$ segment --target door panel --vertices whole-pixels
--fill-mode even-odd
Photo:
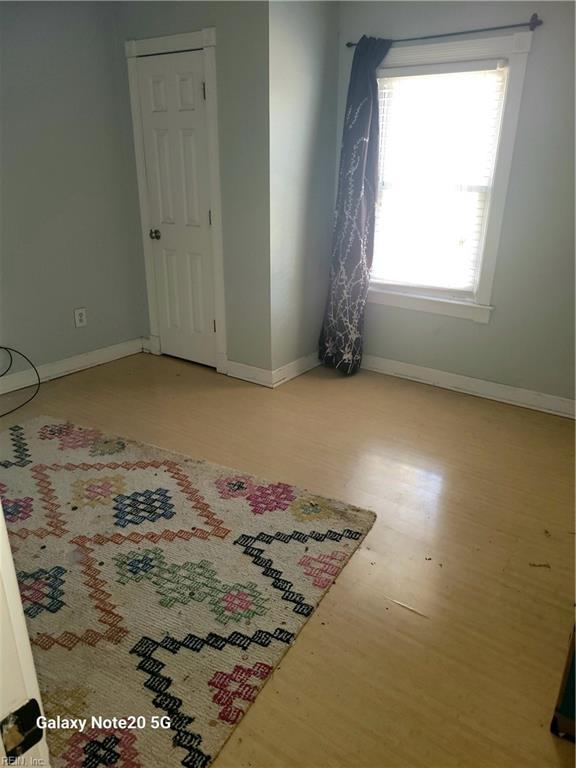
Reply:
[[[187,226],[201,226],[197,185],[198,174],[197,143],[196,135],[194,131],[189,129],[180,131],[180,138],[181,160],[184,178],[183,192],[184,196],[185,222]]]
[[[172,191],[174,184],[171,168],[171,154],[170,139],[168,130],[160,129],[153,129],[155,148],[155,157],[156,173],[155,178],[158,189],[158,218],[160,223],[169,224],[175,224]]]
[[[209,216],[210,202],[206,108],[203,92],[203,51],[188,52],[144,57],[137,60],[140,103],[145,152],[150,218],[147,229],[158,229],[161,237],[152,241],[152,247],[158,291],[159,328],[162,352],[213,366],[216,362],[214,318],[214,288]]]

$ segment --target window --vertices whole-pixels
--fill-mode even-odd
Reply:
[[[473,298],[477,284],[501,118],[507,67],[486,68],[471,71],[379,78],[381,129],[377,223],[373,269],[374,279],[392,285],[418,287]]]
[[[513,36],[406,48],[393,49],[378,73],[380,112],[379,181],[370,300],[405,307],[456,315],[487,322],[490,314],[490,295],[519,102],[518,48],[526,48],[526,34]],[[506,111],[505,105],[513,95],[517,108]]]

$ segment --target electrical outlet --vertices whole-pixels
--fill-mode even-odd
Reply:
[[[74,310],[74,321],[77,328],[87,326],[87,313],[86,308],[78,308]]]

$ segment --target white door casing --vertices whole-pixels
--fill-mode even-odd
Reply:
[[[215,65],[215,30],[130,42],[126,44],[144,248],[151,332],[151,352],[162,352],[216,367],[226,373],[226,345],[220,204]],[[149,237],[150,229],[159,239]]]

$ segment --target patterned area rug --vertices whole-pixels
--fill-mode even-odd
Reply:
[[[61,719],[47,732],[53,767],[98,768],[107,764],[122,768],[181,766],[203,768],[210,764],[331,584],[373,524],[374,513],[313,495],[280,482],[270,483],[225,468],[44,417],[11,428],[0,435],[0,491],[47,717]],[[66,719],[86,720],[66,730]]]

